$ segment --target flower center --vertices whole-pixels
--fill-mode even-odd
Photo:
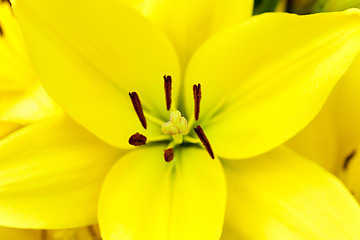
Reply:
[[[181,112],[177,110],[170,112],[170,121],[167,122],[162,125],[161,128],[162,133],[173,136],[173,141],[177,144],[181,144],[183,141],[183,135],[187,135],[189,132],[189,130],[186,118],[182,117]]]
[[[170,140],[168,147],[164,151],[164,158],[166,162],[172,161],[174,157],[174,148],[182,144],[184,141],[193,144],[197,144],[201,143],[212,159],[214,159],[214,154],[210,144],[201,126],[197,125],[194,129],[194,133],[197,135],[198,139],[188,136],[191,128],[188,125],[187,119],[183,117],[180,111],[176,110],[172,110],[170,113],[170,121],[162,124],[161,125],[162,136],[155,137],[149,139],[145,136],[139,133],[133,134],[129,139],[129,144],[136,146],[146,145],[149,142],[153,142]],[[138,94],[135,92],[130,92],[129,94],[133,107],[144,129],[147,129],[147,123],[141,104]],[[201,84],[193,85],[194,105],[194,121],[189,121],[191,122],[198,121],[200,113],[201,89]],[[167,110],[170,110],[172,101],[171,97],[172,85],[172,77],[164,75],[164,85],[166,105]]]

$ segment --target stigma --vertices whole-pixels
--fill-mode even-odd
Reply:
[[[167,122],[162,125],[161,130],[163,134],[171,135],[173,137],[173,141],[177,144],[181,144],[183,141],[183,135],[187,135],[189,132],[189,130],[186,118],[182,117],[181,112],[177,110],[170,112],[170,121]]]

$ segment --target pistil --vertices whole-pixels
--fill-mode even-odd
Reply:
[[[170,121],[169,121],[162,125],[161,129],[164,134],[170,135],[173,137],[173,141],[177,144],[181,144],[183,140],[183,135],[187,135],[189,131],[188,125],[187,124],[187,120],[183,117],[181,116],[181,112],[177,110],[170,112]]]

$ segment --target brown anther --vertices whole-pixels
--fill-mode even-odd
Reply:
[[[0,36],[2,37],[4,34],[3,30],[0,24]]]
[[[211,157],[213,160],[214,158],[214,154],[210,144],[202,128],[198,125],[194,130],[197,135],[207,151]]]
[[[145,129],[147,128],[147,124],[143,111],[139,97],[137,93],[135,92],[130,93],[129,91],[129,95],[131,99],[133,106],[138,117],[142,125]]]
[[[199,83],[198,85],[194,84],[193,87],[193,93],[195,105],[194,109],[195,115],[195,120],[197,121],[199,118],[200,109],[201,93],[201,86]]]
[[[166,103],[167,110],[170,110],[172,101],[171,97],[172,85],[172,80],[171,76],[167,75],[165,75],[163,76],[164,80],[164,87],[165,91]]]
[[[346,170],[347,169],[350,162],[352,160],[356,153],[356,150],[353,150],[345,159],[343,165],[343,170]]]
[[[171,162],[173,160],[174,156],[174,152],[173,148],[168,148],[170,149],[165,149],[164,152],[164,158],[166,162]]]
[[[144,145],[146,144],[146,140],[147,140],[146,136],[143,135],[137,132],[138,133],[133,134],[129,139],[128,143],[134,146],[139,146]]]

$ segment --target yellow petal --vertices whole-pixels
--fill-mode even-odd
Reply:
[[[21,127],[21,125],[14,123],[2,121],[0,121],[0,139],[6,136],[17,129]]]
[[[145,0],[118,0],[121,1],[123,3],[124,3],[132,7],[142,13],[143,9],[143,7]]]
[[[44,87],[57,103],[79,123],[104,140],[119,147],[129,147],[128,140],[130,135],[142,128],[131,103],[128,93],[134,91],[138,93],[144,108],[155,113],[163,114],[164,119],[168,118],[164,96],[163,75],[168,74],[173,76],[174,89],[179,89],[180,77],[176,53],[166,36],[139,13],[128,6],[116,0],[111,0],[104,3],[96,0],[82,1],[62,0],[53,1],[41,0],[17,0],[14,9],[19,19],[32,60]],[[177,94],[173,93],[175,103]]]
[[[165,162],[163,158],[164,147],[160,146],[143,148],[131,152],[118,161],[105,180],[99,203],[99,223],[102,236],[104,240],[133,239],[162,240],[202,240],[214,240],[219,239],[222,229],[226,190],[222,167],[218,159],[212,160],[204,150],[195,148],[175,149],[175,156],[173,161],[169,163]]]
[[[360,30],[360,14],[358,10],[339,13],[328,13],[304,16],[282,13],[266,14],[254,17],[246,23],[216,36],[203,45],[196,54],[190,63],[185,80],[186,97],[188,110],[193,108],[192,93],[192,84],[202,83],[203,98],[201,104],[200,124],[202,123],[215,152],[219,155],[228,158],[242,158],[254,156],[269,150],[288,140],[308,124],[319,111],[329,94],[333,86],[343,73],[359,50]]]
[[[208,37],[221,30],[230,26],[238,24],[251,16],[254,2],[253,0],[243,0],[239,1],[227,0],[199,0],[195,1],[187,0],[150,0],[144,2],[143,13],[160,26],[169,37],[177,50],[182,65],[184,68],[193,53]]]
[[[62,114],[61,108],[56,105],[53,101],[47,94],[38,82],[36,82],[28,87],[28,88],[24,93],[20,94],[10,94],[6,97],[0,101],[0,120],[4,121],[8,121],[20,124],[25,124]]]
[[[360,108],[360,100],[358,96],[360,95],[360,85],[358,81],[360,77],[360,57],[357,56],[348,69],[339,81],[328,99],[324,108],[314,120],[307,127],[288,142],[288,146],[312,160],[314,160],[331,172],[338,174],[342,172],[344,164],[348,156],[357,149],[360,144],[360,111],[356,110]]]
[[[331,103],[334,107],[334,119],[337,130],[339,141],[339,160],[341,161],[360,145],[360,110],[360,97],[359,99],[360,91],[360,84],[359,80],[360,76],[360,56],[357,56],[353,62],[350,66],[348,70],[341,79],[334,90]]]
[[[296,151],[319,163],[327,169],[334,173],[343,176],[344,165],[350,155],[357,150],[360,143],[360,112],[356,109],[360,109],[360,103],[359,99],[360,91],[360,85],[358,81],[360,77],[360,57],[357,56],[348,69],[339,81],[328,99],[324,108],[310,125],[289,141],[289,146]]]
[[[5,1],[0,1],[0,27],[2,31],[2,35],[0,37],[0,91],[21,91],[35,80],[35,76],[31,67],[27,54],[20,29],[13,15],[9,4]]]
[[[311,160],[316,162],[329,171],[335,174],[338,170],[339,158],[339,145],[338,132],[336,126],[334,122],[334,114],[331,103],[328,100],[324,107],[316,117],[307,127],[297,134],[287,142],[284,144],[296,152],[305,157]]]
[[[19,124],[25,124],[32,121],[36,121],[46,117],[52,116],[62,112],[56,107],[36,80],[35,75],[31,67],[20,30],[11,10],[10,6],[5,0],[0,3],[0,25],[2,32],[0,39],[0,119],[3,121],[15,122]]]
[[[67,118],[53,118],[33,125],[28,126],[4,138],[0,143],[0,210],[1,214],[0,225],[25,228],[65,228],[89,225],[96,222],[97,202],[102,182],[108,170],[118,158],[120,154],[118,150],[108,146]]]
[[[360,208],[351,195],[335,177],[313,163],[288,150],[283,148],[271,152],[258,157],[241,161],[223,161],[228,184],[228,201],[225,222],[225,226],[243,239],[251,240],[288,239],[296,240],[311,239],[323,240],[332,239],[359,239],[360,233]]]
[[[41,232],[38,230],[19,229],[13,228],[0,227],[0,233],[1,239],[6,240],[40,240],[41,238]]]

